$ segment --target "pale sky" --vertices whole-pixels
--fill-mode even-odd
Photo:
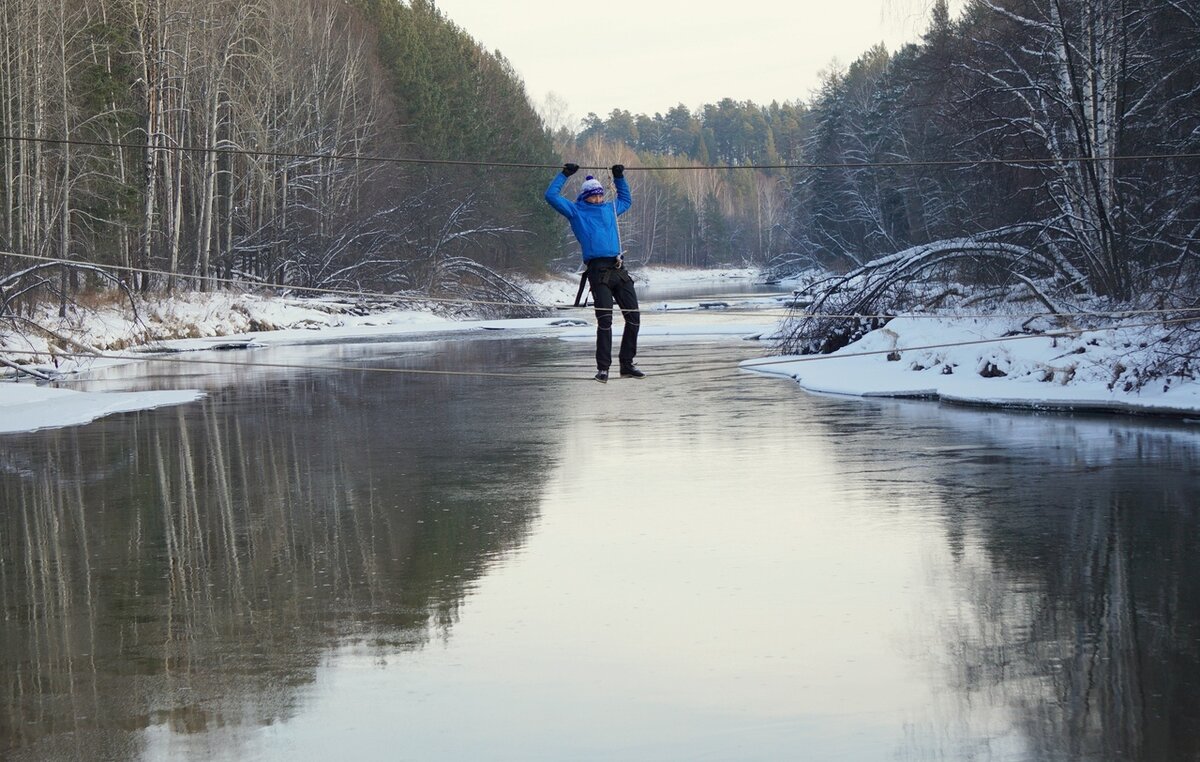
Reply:
[[[524,79],[529,97],[540,109],[552,91],[576,120],[591,111],[605,117],[614,107],[651,115],[681,103],[691,108],[727,97],[769,105],[770,101],[808,100],[819,83],[819,73],[835,60],[846,66],[875,43],[883,42],[892,52],[905,42],[917,39],[926,27],[930,0],[613,0],[435,0],[441,12],[490,50],[500,50]],[[950,0],[951,15],[956,17],[965,0]]]

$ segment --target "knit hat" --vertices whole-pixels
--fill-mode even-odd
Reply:
[[[593,176],[588,175],[581,187],[581,192],[577,198],[577,201],[582,201],[592,196],[600,195],[604,195],[604,188],[600,181],[596,180]]]

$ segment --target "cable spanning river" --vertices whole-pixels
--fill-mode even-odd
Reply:
[[[788,382],[739,373],[666,376],[599,384],[246,368],[193,371],[155,362],[136,368],[147,388],[205,388],[210,395],[197,404],[113,417],[82,427],[0,437],[0,678],[0,757],[11,760],[77,759],[595,759],[1189,759],[1200,753],[1200,426],[1133,419],[981,412],[926,403],[813,397]],[[444,369],[541,369],[552,375],[590,372],[590,343],[488,337],[259,350],[254,359]],[[737,363],[763,351],[751,342],[657,343],[650,337],[639,358],[644,369]],[[125,368],[76,387],[107,390]]]

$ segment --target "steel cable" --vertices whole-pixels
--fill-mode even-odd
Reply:
[[[80,146],[117,149],[174,151],[189,153],[208,153],[316,161],[325,160],[422,165],[468,166],[509,169],[560,169],[562,165],[482,160],[457,160],[342,153],[321,153],[293,152],[226,147],[166,145],[117,141],[113,142],[0,134],[0,140],[66,146]],[[1200,153],[1181,152],[1168,154],[1142,154],[1095,157],[1090,156],[916,160],[903,160],[879,162],[814,162],[767,164],[707,165],[668,166],[626,166],[627,171],[751,170],[871,169],[876,168],[944,167],[990,165],[1043,165],[1137,161],[1155,161],[1200,159]],[[587,170],[609,170],[609,166],[579,166]]]

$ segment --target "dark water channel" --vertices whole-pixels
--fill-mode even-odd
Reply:
[[[209,389],[202,403],[105,419],[88,426],[0,437],[0,677],[0,757],[7,759],[517,759],[1183,760],[1200,756],[1200,427],[1138,420],[982,412],[929,404],[812,397],[783,381],[733,373],[599,384],[280,370],[186,371],[154,364],[145,386]],[[587,371],[586,343],[485,339],[263,350],[261,358],[453,368],[543,368],[552,373]],[[643,366],[736,362],[757,348],[730,341],[693,345],[648,343]]]

